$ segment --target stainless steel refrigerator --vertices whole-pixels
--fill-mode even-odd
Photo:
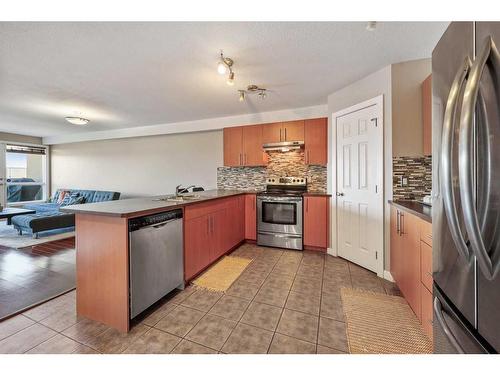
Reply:
[[[434,348],[435,353],[498,353],[500,349],[500,79],[500,22],[452,22],[432,53],[433,139],[433,208]]]

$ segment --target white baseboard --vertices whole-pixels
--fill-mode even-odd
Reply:
[[[384,270],[384,279],[390,281],[390,282],[394,282],[394,280],[391,274],[388,270]]]
[[[327,254],[330,255],[337,257],[338,255],[337,251],[336,250],[336,249],[331,248],[327,248]]]

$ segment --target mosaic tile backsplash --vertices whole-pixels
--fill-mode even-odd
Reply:
[[[305,164],[303,150],[297,150],[284,153],[277,151],[268,153],[269,157],[269,164],[265,167],[219,167],[217,170],[217,188],[223,189],[261,190],[265,188],[267,178],[289,176],[306,177],[308,180],[308,191],[325,193],[327,189],[327,168],[324,166],[310,166]]]
[[[425,195],[430,195],[432,188],[432,156],[427,156],[425,157],[393,157],[393,200],[416,200],[421,201]],[[408,179],[408,184],[405,186],[401,186],[401,175]]]

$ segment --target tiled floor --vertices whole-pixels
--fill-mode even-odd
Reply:
[[[325,354],[344,353],[348,351],[340,293],[340,286],[351,286],[389,294],[400,294],[395,285],[379,278],[374,274],[339,258],[312,252],[285,251],[246,244],[237,249],[232,255],[250,258],[254,260],[225,294],[198,290],[188,286],[183,292],[174,293],[159,303],[133,325],[133,329],[127,335],[87,319],[77,319],[75,312],[75,292],[69,293],[15,317],[0,323],[0,353],[216,353],[312,353]]]
[[[75,261],[76,257],[74,237],[42,244],[16,249],[0,246],[0,320],[34,305],[65,292],[74,288],[76,284],[75,277]]]

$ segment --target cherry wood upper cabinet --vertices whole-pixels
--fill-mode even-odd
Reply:
[[[263,140],[262,135],[263,125],[253,125],[251,126],[223,128],[224,156],[224,166],[262,166],[266,164],[267,160],[264,152],[262,148]]]
[[[276,123],[271,123],[262,125],[263,127],[263,144],[280,142],[282,141],[283,133],[282,124],[283,123],[280,122]]]
[[[242,139],[243,143],[242,151],[243,155],[243,165],[248,166],[260,166],[265,165],[265,154],[262,147],[263,143],[263,125],[255,125],[253,126],[247,126],[243,127]]]
[[[242,153],[243,131],[243,127],[232,127],[223,129],[224,161],[224,166],[241,166],[243,157]]]
[[[257,224],[256,211],[256,194],[246,194],[245,197],[245,239],[251,240],[255,241],[256,239]]]
[[[305,120],[304,132],[305,134],[304,138],[305,144],[305,163],[309,165],[327,165],[328,159],[328,152],[327,148],[328,142],[328,133],[327,118],[319,118],[315,119]]]
[[[295,121],[272,123],[263,125],[263,143],[273,143],[289,141],[304,141],[304,127],[305,120],[299,120]]]
[[[305,120],[299,120],[295,121],[283,122],[282,125],[283,130],[282,132],[283,138],[282,136],[282,141],[304,141],[304,127]]]
[[[422,92],[422,109],[423,131],[423,151],[424,155],[432,155],[432,77],[430,74],[424,81],[421,86]]]
[[[325,196],[304,196],[304,246],[313,249],[325,251],[328,247],[329,207],[329,197]]]

